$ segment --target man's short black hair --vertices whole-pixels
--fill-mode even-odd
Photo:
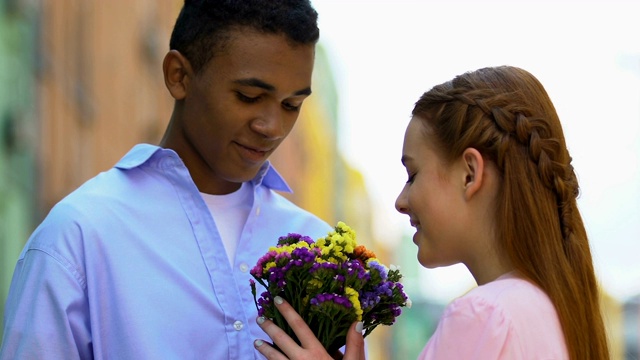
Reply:
[[[195,72],[199,72],[206,65],[216,52],[222,49],[230,31],[235,28],[248,27],[265,33],[285,35],[292,43],[305,44],[315,44],[319,37],[319,30],[317,24],[318,15],[309,0],[185,0],[184,5],[178,17],[170,39],[170,49],[180,51],[190,62]]]

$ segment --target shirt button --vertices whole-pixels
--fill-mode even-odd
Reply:
[[[239,267],[241,272],[246,273],[248,271],[249,267],[246,263],[241,263]]]
[[[243,323],[240,321],[235,321],[233,325],[234,329],[238,331],[242,330],[243,328]]]
[[[257,207],[256,212],[256,216],[259,216],[261,211],[261,208],[259,207]]]

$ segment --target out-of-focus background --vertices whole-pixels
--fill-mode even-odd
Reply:
[[[385,264],[399,264],[414,307],[405,310],[394,326],[376,329],[369,344],[372,359],[414,359],[431,334],[446,303],[475,285],[462,266],[428,270],[419,267],[407,218],[395,212],[393,202],[407,179],[399,160],[404,131],[414,102],[425,90],[462,72],[485,66],[508,64],[523,67],[538,77],[546,87],[559,111],[582,190],[579,204],[590,236],[596,268],[603,288],[613,359],[638,359],[640,335],[640,19],[636,1],[506,1],[311,0],[320,15],[321,39],[317,54],[313,96],[308,99],[295,129],[272,159],[296,192],[289,198],[331,223],[343,220],[357,230],[358,240],[374,250]],[[181,5],[181,0],[0,0],[0,309],[2,313],[15,262],[30,233],[56,202],[98,172],[108,169],[137,142],[157,143],[168,121],[173,104],[162,80],[161,61],[167,49],[171,29]]]

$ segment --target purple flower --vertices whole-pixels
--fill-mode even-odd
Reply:
[[[314,263],[311,269],[310,270],[311,272],[315,272],[329,270],[327,271],[332,272],[337,269],[338,269],[338,265],[333,263],[328,262],[325,262],[321,263]]]
[[[320,250],[316,248],[307,248],[301,247],[303,248],[297,248],[292,251],[292,256],[293,256],[301,261],[305,263],[313,263],[320,254]]]
[[[250,274],[254,276],[259,278],[262,277],[265,264],[273,260],[277,254],[274,250],[268,252],[260,258],[255,266],[250,270]]]
[[[266,291],[261,294],[261,296],[257,301],[258,311],[258,315],[261,316],[265,316],[266,309],[273,306],[273,302],[271,296],[268,291]]]
[[[313,239],[309,238],[311,237],[301,235],[296,233],[290,233],[286,236],[281,236],[278,240],[278,246],[281,246],[293,244],[303,241],[309,244],[309,245],[313,244]]]
[[[320,293],[310,300],[310,304],[315,306],[319,306],[326,302],[331,302],[338,305],[342,306],[346,308],[350,308],[353,306],[349,299],[343,296],[337,294],[329,293]]]
[[[368,265],[370,269],[370,271],[374,271],[378,273],[382,280],[384,282],[387,278],[387,271],[386,267],[374,260],[370,261],[369,261]]]

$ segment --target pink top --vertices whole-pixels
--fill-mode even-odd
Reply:
[[[548,296],[538,287],[527,281],[510,274],[506,274],[493,281],[473,289],[466,294],[450,303],[445,310],[434,333],[417,360],[482,359],[569,359],[562,331],[556,311]]]

